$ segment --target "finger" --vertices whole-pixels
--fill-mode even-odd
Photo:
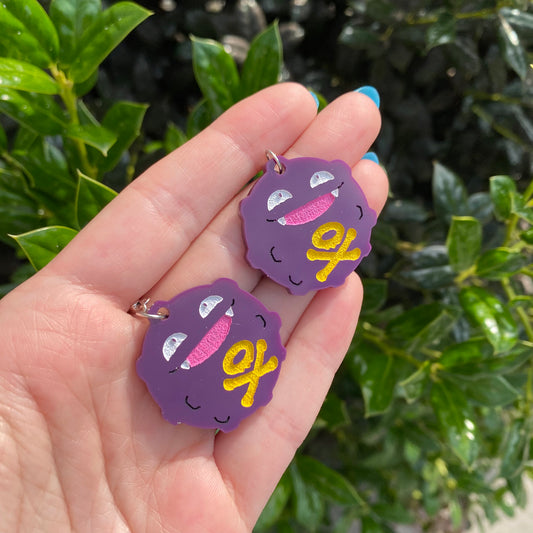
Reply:
[[[244,512],[246,521],[251,528],[294,454],[312,426],[335,373],[347,350],[357,321],[362,295],[362,288],[358,277],[354,275],[349,277],[344,286],[319,292],[313,299],[290,338],[287,348],[287,358],[283,364],[272,401],[253,416],[245,420],[231,433],[217,435],[215,447],[215,459],[228,485],[235,495],[237,504]],[[281,321],[285,322],[290,319],[284,314]]]
[[[360,184],[369,199],[370,206],[377,211],[381,209],[386,199],[388,184],[385,172],[377,165],[369,161],[360,161],[361,155],[365,153],[375,139],[380,127],[380,117],[377,108],[369,98],[356,93],[351,93],[337,99],[318,115],[287,153],[290,158],[305,155],[323,157],[327,159],[341,159],[351,166],[357,163],[353,170],[353,176]],[[209,283],[220,277],[225,277],[236,280],[242,289],[249,291],[254,288],[262,274],[248,265],[245,259],[246,251],[242,235],[242,222],[238,212],[238,204],[250,192],[248,187],[225,208],[196,240],[187,252],[161,281],[149,292],[153,300],[166,299],[196,285]],[[330,138],[338,144],[330,145]],[[329,137],[324,137],[324,132],[328,132]]]
[[[294,84],[281,84],[265,90],[237,104],[201,133],[183,146],[154,165],[136,180],[90,223],[51,264],[49,270],[72,279],[75,272],[75,282],[109,296],[125,306],[149,289],[172,265],[223,206],[232,198],[263,164],[265,145],[282,152],[300,135],[316,113],[316,106],[310,93],[301,86]]]

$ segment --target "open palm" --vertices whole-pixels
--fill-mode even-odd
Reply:
[[[379,111],[368,97],[355,93],[343,95],[317,116],[312,96],[296,84],[283,84],[267,89],[236,105],[197,137],[147,170],[86,227],[54,261],[1,301],[2,347],[0,355],[0,531],[157,531],[237,533],[250,531],[293,454],[309,430],[352,337],[362,299],[362,287],[355,273],[341,287],[295,297],[247,265],[237,204],[248,193],[244,186],[263,164],[265,148],[291,158],[303,156],[346,160],[375,210],[380,211],[387,194],[387,178],[377,164],[361,159],[379,131]],[[271,402],[227,434],[166,422],[134,369],[149,321],[127,313],[131,303],[147,293],[154,299],[166,299],[197,285],[211,283],[219,277],[231,278],[282,317],[281,335],[288,352]]]

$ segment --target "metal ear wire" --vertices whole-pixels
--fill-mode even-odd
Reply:
[[[157,313],[148,313],[149,308],[148,304],[150,300],[149,298],[145,298],[147,299],[139,300],[130,306],[130,312],[135,315],[145,318],[157,320],[163,320],[169,318],[169,313],[167,309],[163,308],[159,309]]]
[[[280,161],[277,155],[273,151],[266,149],[265,153],[267,160],[274,160],[275,164],[274,170],[279,174],[283,174],[285,172],[286,168],[284,164]]]

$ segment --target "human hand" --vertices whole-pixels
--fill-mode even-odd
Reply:
[[[262,91],[236,105],[198,136],[148,169],[103,210],[49,265],[0,301],[3,346],[0,358],[0,513],[3,531],[91,531],[250,532],[268,498],[312,424],[353,335],[362,299],[362,286],[356,274],[351,274],[343,286],[296,297],[246,264],[238,205],[248,191],[241,189],[264,163],[265,148],[291,158],[303,156],[343,160],[350,165],[372,208],[379,213],[387,196],[387,177],[377,164],[361,159],[380,129],[379,111],[369,98],[357,93],[344,94],[316,116],[316,106],[309,92],[296,84],[281,84]],[[288,350],[271,402],[243,421],[233,432],[225,433],[167,423],[134,369],[149,322],[127,313],[131,304],[145,294],[164,301],[187,289],[222,278],[231,278],[282,317],[281,337]]]

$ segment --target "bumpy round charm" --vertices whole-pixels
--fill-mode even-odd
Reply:
[[[352,176],[350,166],[339,160],[330,162],[315,158],[299,158],[290,160],[276,156],[276,160],[269,160],[264,174],[254,186],[249,196],[242,201],[240,209],[244,228],[244,235],[248,250],[247,259],[253,267],[261,270],[270,278],[289,289],[292,294],[304,294],[311,290],[341,285],[371,249],[370,240],[371,229],[376,224],[376,214],[368,205],[365,195]]]
[[[235,282],[228,279],[220,279],[211,285],[200,286],[184,292],[167,302],[158,301],[149,310],[168,309],[168,319],[153,319],[146,335],[141,356],[137,362],[137,373],[145,382],[151,394],[160,407],[165,420],[176,424],[181,422],[203,428],[218,428],[226,432],[235,428],[241,420],[269,402],[286,353],[279,336],[281,321],[277,314],[269,311],[254,297],[240,289]]]

